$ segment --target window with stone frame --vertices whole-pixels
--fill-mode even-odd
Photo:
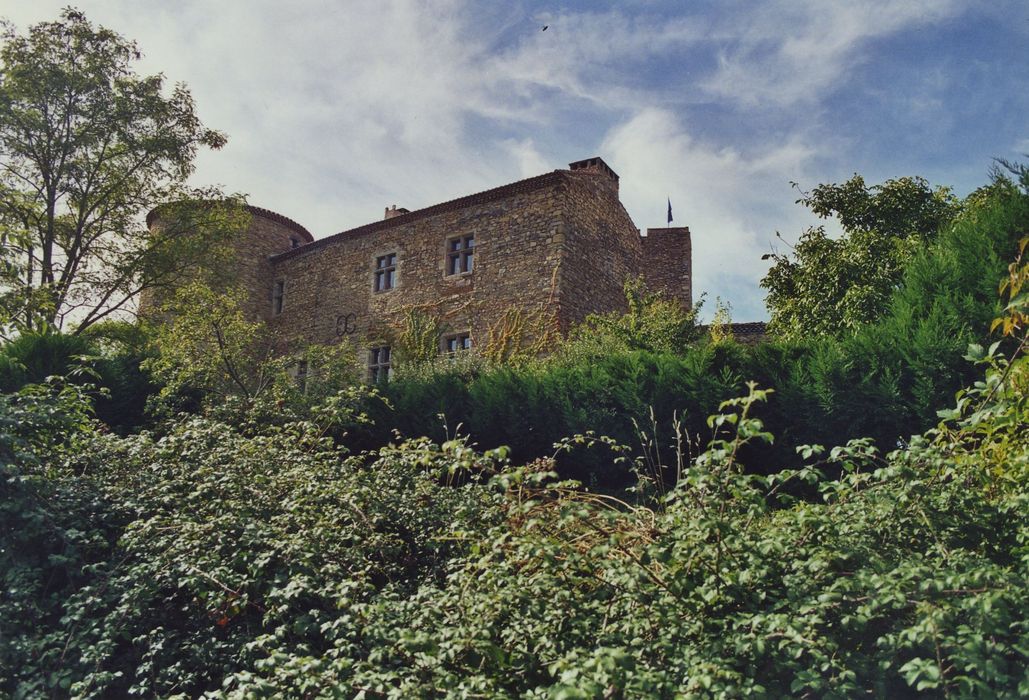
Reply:
[[[299,392],[302,393],[306,393],[309,370],[309,365],[307,359],[302,359],[297,361],[296,365],[294,367],[294,379]]]
[[[272,297],[272,311],[273,315],[278,315],[282,313],[284,309],[285,289],[285,280],[278,280],[274,282]]]
[[[472,347],[472,340],[469,332],[464,332],[444,336],[443,348],[445,353],[452,355],[462,351],[470,350]]]
[[[376,263],[374,275],[374,292],[381,292],[393,289],[396,285],[397,279],[397,253],[391,253],[376,258]]]
[[[474,255],[475,239],[473,234],[447,239],[447,276],[473,272],[474,266]]]
[[[368,370],[369,380],[372,384],[385,382],[389,381],[392,375],[391,358],[391,347],[386,345],[369,348]]]

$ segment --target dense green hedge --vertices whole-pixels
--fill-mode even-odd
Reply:
[[[635,351],[606,356],[573,365],[552,364],[528,369],[503,368],[486,372],[468,381],[442,373],[428,379],[401,381],[387,387],[385,393],[394,410],[377,408],[377,425],[411,435],[428,435],[440,440],[457,428],[485,449],[508,444],[517,460],[524,461],[554,454],[554,443],[563,437],[591,430],[635,447],[656,431],[659,444],[668,445],[673,439],[672,419],[677,417],[694,445],[711,437],[705,419],[719,403],[741,392],[746,378],[776,390],[758,414],[778,437],[776,445],[749,449],[743,460],[750,470],[766,474],[793,463],[794,446],[807,443],[841,444],[851,437],[867,436],[886,449],[935,424],[935,397],[952,395],[969,378],[969,366],[953,345],[978,339],[967,327],[957,332],[917,340],[923,354],[915,358],[904,352],[890,354],[879,348],[864,348],[865,337],[846,341],[820,340],[802,344],[769,343],[754,347],[725,344],[694,347],[679,355]],[[608,455],[579,451],[562,457],[561,472],[569,477],[614,484],[632,477],[626,471],[601,472]],[[385,429],[366,438],[371,444],[388,439]]]
[[[864,440],[827,453],[807,448],[805,469],[765,477],[746,473],[736,459],[747,445],[771,439],[754,415],[764,395],[759,391],[723,407],[711,421],[717,438],[686,468],[676,486],[630,505],[553,480],[546,460],[517,470],[454,441],[440,447],[423,440],[382,450],[372,463],[350,457],[322,436],[328,423],[240,424],[184,415],[167,426],[165,434],[122,437],[96,431],[87,420],[87,402],[74,387],[31,388],[0,400],[0,607],[0,693],[21,697],[492,697],[635,698],[689,695],[719,697],[1022,697],[1029,693],[1029,401],[1029,364],[993,357],[989,378],[965,395],[946,427],[885,458]],[[800,482],[819,497],[799,501],[787,494]],[[824,477],[829,468],[844,472],[840,480]]]
[[[99,418],[110,427],[121,432],[127,432],[144,424],[146,402],[156,387],[147,373],[139,367],[145,356],[143,331],[133,324],[118,322],[96,324],[86,335],[72,335],[51,331],[40,333],[24,333],[0,347],[0,392],[14,392],[28,384],[44,382],[49,376],[62,376],[83,385],[91,385],[96,389],[92,394],[95,409]]]

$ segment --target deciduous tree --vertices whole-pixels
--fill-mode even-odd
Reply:
[[[798,201],[822,218],[836,217],[843,228],[843,236],[836,238],[830,237],[823,226],[808,228],[789,253],[771,253],[765,256],[775,263],[760,283],[768,292],[766,303],[771,313],[771,327],[778,335],[789,337],[814,336],[840,336],[880,317],[885,311],[891,295],[901,278],[905,264],[915,251],[934,240],[939,229],[959,211],[959,203],[947,188],[933,188],[921,177],[903,177],[869,187],[860,176],[856,175],[845,183],[820,185],[809,193],[803,193]]]
[[[215,189],[197,190],[185,186],[200,147],[219,148],[227,141],[222,133],[204,127],[197,117],[190,92],[181,83],[168,91],[162,75],[140,76],[132,68],[141,55],[136,45],[111,30],[91,24],[83,14],[68,8],[57,21],[38,23],[21,36],[9,23],[2,24],[0,60],[0,328],[76,327],[77,332],[113,313],[129,308],[139,291],[172,282],[240,225],[239,207],[212,206],[211,201],[225,201]],[[142,216],[158,205],[187,201],[207,203],[200,206],[176,206],[162,210],[162,225],[149,232]]]

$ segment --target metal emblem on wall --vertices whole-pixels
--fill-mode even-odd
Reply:
[[[349,313],[336,316],[336,324],[335,331],[337,336],[349,335],[355,333],[357,329],[356,322],[356,313]]]

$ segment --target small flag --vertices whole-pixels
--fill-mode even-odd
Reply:
[[[670,201],[670,197],[668,200],[667,219],[667,223],[670,224],[672,223],[673,219],[672,207]]]

